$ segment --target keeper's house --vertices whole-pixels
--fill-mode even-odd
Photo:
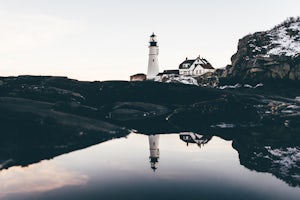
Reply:
[[[182,62],[179,66],[179,74],[182,75],[199,76],[208,72],[212,72],[215,70],[209,62],[205,59],[204,58],[200,58],[200,56],[199,56],[195,59],[190,59],[186,58],[186,60]]]

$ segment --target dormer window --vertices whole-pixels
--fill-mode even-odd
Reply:
[[[183,64],[184,69],[185,68],[189,68],[190,64]]]

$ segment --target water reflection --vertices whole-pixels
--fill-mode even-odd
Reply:
[[[273,135],[266,136],[258,132],[254,134],[232,134],[228,139],[233,141],[233,148],[236,149],[239,155],[240,164],[252,170],[255,170],[259,172],[268,172],[292,186],[300,186],[300,148],[297,140],[293,137],[283,133],[284,137]],[[0,169],[8,168],[12,166],[25,165],[38,162],[42,160],[51,158],[58,155],[71,151],[78,148],[82,148],[86,147],[88,143],[92,144],[101,140],[103,141],[113,139],[106,136],[99,138],[99,137],[94,141],[90,139],[80,136],[81,140],[76,139],[76,143],[70,143],[75,138],[70,138],[67,134],[67,137],[53,140],[37,140],[35,143],[31,142],[23,142],[28,140],[5,138],[0,142],[2,146],[0,149]],[[176,135],[181,141],[185,142],[187,145],[194,144],[200,147],[207,144],[212,139],[212,135],[203,135],[192,132],[183,132]],[[160,136],[157,134],[153,134],[148,136],[150,155],[149,154],[150,166],[154,171],[158,168],[160,155],[159,144]],[[60,147],[57,146],[58,141],[60,141]],[[61,140],[64,141],[69,141],[62,144]]]
[[[150,166],[153,171],[156,171],[157,167],[158,169],[159,157],[160,154],[159,149],[159,134],[153,135],[148,135],[150,154],[149,158],[150,160]],[[179,134],[179,139],[183,141],[187,144],[187,147],[190,143],[193,144],[197,144],[197,146],[201,148],[203,146],[209,142],[211,140],[212,136],[201,135],[196,133],[190,132],[183,132]]]
[[[255,170],[259,172],[267,172],[282,180],[291,186],[300,186],[300,147],[289,140],[288,141],[280,140],[273,138],[265,138],[258,135],[254,136],[244,135],[232,138],[233,143],[232,147],[238,151],[240,164],[251,170]],[[200,148],[207,144],[212,139],[212,135],[203,135],[192,132],[183,132],[178,134],[181,141],[185,142],[188,147],[191,144],[195,144]],[[154,171],[158,168],[159,152],[159,135],[149,135],[150,161],[151,167]]]
[[[277,178],[282,180],[291,186],[300,186],[300,148],[296,141],[289,140],[285,140],[287,136],[286,134],[284,137],[278,139],[274,138],[269,138],[260,136],[256,136],[248,137],[242,136],[233,139],[233,148],[238,151],[239,155],[240,164],[248,168],[248,169],[255,170],[259,172],[267,172],[272,174]]]
[[[150,154],[150,163],[151,167],[153,170],[154,172],[158,167],[159,151],[159,135],[150,135],[148,136],[149,140]]]
[[[47,161],[43,161],[43,162],[36,164],[31,165],[27,167],[13,167],[8,170],[3,170],[0,175],[0,198],[4,198],[5,196],[12,195],[16,196],[21,195],[33,193],[37,193],[44,192],[60,188],[67,186],[71,186],[84,185],[88,182],[88,176],[72,171],[68,170],[64,167],[56,163]]]
[[[153,198],[154,190],[156,199],[199,199],[199,193],[203,199],[298,199],[300,192],[299,188],[291,187],[267,173],[259,173],[247,169],[240,165],[238,152],[232,148],[232,141],[226,141],[220,138],[202,135],[195,133],[188,132],[179,134],[144,135],[132,133],[128,137],[109,141],[94,146],[57,157],[50,161],[43,161],[25,168],[15,167],[0,172],[0,183],[10,182],[10,189],[0,186],[0,192],[11,191],[18,191],[20,195],[3,199],[12,200],[41,199],[45,200],[62,199],[71,200],[87,199],[91,200],[96,199],[142,199],[149,200]],[[149,169],[149,156],[151,168],[158,169],[154,174]],[[22,184],[26,186],[30,194],[22,189]],[[206,147],[200,149],[198,144]],[[190,143],[188,148],[186,142]]]
[[[189,143],[193,143],[198,145],[199,147],[203,146],[209,142],[211,140],[212,136],[202,135],[196,133],[190,132],[182,132],[184,133],[180,133],[179,136],[182,141],[186,142],[186,143],[188,147]]]

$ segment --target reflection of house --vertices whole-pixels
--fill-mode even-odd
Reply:
[[[192,132],[189,132],[185,133],[180,133],[179,136],[181,140],[187,143],[187,145],[190,143],[194,143],[198,145],[200,147],[207,143],[211,140],[212,137],[210,136],[200,135]]]
[[[159,135],[149,135],[149,140],[150,154],[150,158],[149,156],[150,160],[151,167],[154,171],[156,170],[158,166],[159,152]]]
[[[130,76],[130,81],[142,81],[146,80],[146,75],[142,73],[140,73]]]
[[[195,59],[190,59],[186,58],[186,60],[182,62],[179,66],[179,71],[180,75],[194,75],[199,76],[208,72],[213,72],[214,70],[214,69],[210,63],[205,59],[204,58],[200,58],[200,56],[199,56]]]

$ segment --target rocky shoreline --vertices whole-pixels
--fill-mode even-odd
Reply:
[[[216,135],[225,139],[233,141],[233,146],[239,152],[241,163],[248,168],[260,171],[267,171],[269,166],[273,166],[271,173],[294,186],[300,185],[300,180],[297,175],[300,169],[299,160],[293,161],[293,168],[284,168],[289,173],[282,173],[283,164],[278,163],[278,157],[273,156],[273,161],[268,155],[266,147],[280,149],[284,152],[294,149],[292,156],[297,157],[299,153],[300,137],[300,93],[298,87],[274,90],[277,86],[273,85],[273,90],[265,86],[254,89],[245,88],[225,89],[209,88],[189,85],[168,83],[112,81],[104,82],[82,82],[64,77],[21,76],[17,77],[0,77],[0,115],[2,131],[1,136],[0,161],[2,169],[17,165],[27,165],[45,159],[115,138],[125,136],[134,130],[141,133],[148,134],[171,133],[185,131],[190,131],[212,136]]]

